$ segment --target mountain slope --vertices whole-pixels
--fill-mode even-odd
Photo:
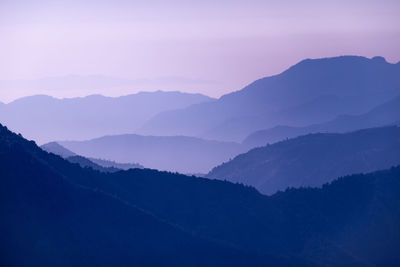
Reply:
[[[362,57],[349,56],[342,57],[304,60],[278,75],[264,78],[256,81],[239,91],[225,95],[216,101],[207,103],[193,105],[187,108],[160,113],[144,124],[139,133],[144,134],[167,135],[181,135],[196,136],[210,139],[240,141],[252,132],[281,124],[297,126],[303,126],[326,121],[332,119],[341,114],[347,114],[354,115],[366,112],[375,106],[391,99],[400,93],[400,64],[391,64],[379,57],[370,59]]]
[[[51,143],[47,143],[41,146],[42,149],[50,153],[52,153],[60,156],[64,158],[73,157],[71,156],[76,156],[76,153],[73,152],[67,149],[56,142],[49,142]]]
[[[43,152],[32,142],[25,141],[0,126],[0,175],[1,179],[0,196],[0,212],[1,216],[0,229],[2,240],[0,247],[0,262],[2,266],[151,266],[193,266],[228,266],[235,265],[244,266],[247,261],[258,264],[245,253],[226,245],[222,245],[197,237],[167,223],[144,211],[105,192],[72,183],[67,179],[69,172],[59,173],[57,167],[62,165],[72,172],[90,173],[97,176],[101,173],[72,165],[57,156]]]
[[[62,146],[56,142],[52,142],[44,144],[40,147],[46,151],[60,156],[64,158],[73,163],[77,163],[84,167],[91,167],[98,170],[105,171],[114,171],[118,169],[121,170],[127,170],[133,168],[143,168],[143,166],[139,164],[135,163],[119,163],[114,161],[110,161],[101,159],[91,158],[86,158],[78,155]]]
[[[254,186],[262,192],[270,194],[288,187],[319,186],[334,179],[339,176],[388,168],[394,165],[400,164],[400,127],[382,127],[362,130],[344,134],[311,134],[265,146],[253,149],[236,157],[232,160],[213,169],[206,177],[224,179]]]
[[[400,245],[400,235],[398,228],[400,221],[400,167],[365,175],[354,175],[339,179],[318,189],[292,189],[268,197],[260,194],[252,188],[227,182],[204,179],[151,170],[136,169],[108,174],[81,168],[64,160],[60,157],[42,151],[32,142],[26,141],[0,127],[1,182],[0,193],[0,212],[7,215],[0,221],[2,238],[0,256],[2,262],[48,265],[118,265],[219,266],[224,265],[255,266],[259,263],[275,266],[336,266],[397,265],[400,259],[397,249]],[[188,240],[184,230],[192,233]],[[169,226],[174,224],[182,230]]]
[[[103,172],[115,172],[120,171],[120,169],[112,167],[104,167],[95,163],[92,161],[84,157],[76,155],[76,156],[67,157],[66,160],[72,163],[76,163],[77,164],[83,168],[89,168]]]
[[[42,95],[21,98],[6,105],[2,108],[3,110],[0,114],[0,122],[8,125],[10,129],[21,133],[30,139],[33,139],[40,143],[63,139],[73,140],[76,139],[80,140],[92,138],[109,134],[121,134],[133,132],[138,128],[147,120],[160,112],[174,109],[187,107],[193,104],[212,101],[213,99],[200,94],[192,94],[176,92],[166,92],[159,91],[155,92],[143,92],[135,94],[113,98],[99,95],[93,95],[81,98],[56,99],[48,96]]]
[[[374,108],[368,112],[360,115],[343,115],[339,116],[333,120],[324,123],[301,127],[277,126],[270,129],[257,131],[247,137],[243,142],[244,145],[248,147],[253,147],[262,146],[268,143],[273,143],[281,140],[311,133],[324,132],[346,132],[366,128],[379,127],[389,125],[397,125],[400,120],[400,96],[397,97]]]
[[[143,136],[131,134],[125,135],[107,136],[87,141],[59,141],[58,143],[80,155],[90,158],[103,158],[120,162],[139,162],[149,168],[153,168],[161,170],[175,171],[185,173],[206,173],[213,167],[227,160],[244,151],[242,145],[231,142],[222,142],[199,139],[199,138],[180,136]]]

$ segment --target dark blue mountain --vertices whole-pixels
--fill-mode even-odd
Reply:
[[[291,189],[269,197],[260,194],[253,188],[218,180],[211,180],[146,169],[136,169],[111,173],[103,173],[87,168],[81,168],[53,154],[45,152],[30,142],[10,132],[4,127],[0,127],[0,219],[0,262],[2,266],[219,266],[369,266],[397,266],[400,261],[398,250],[400,243],[400,167],[368,174],[343,177],[318,189]]]
[[[254,82],[239,91],[225,95],[216,101],[212,102],[193,105],[188,108],[160,113],[145,124],[139,132],[143,134],[168,135],[182,135],[195,136],[219,140],[241,141],[252,132],[280,125],[305,126],[330,120],[341,114],[355,115],[363,113],[382,103],[391,99],[400,94],[400,64],[390,64],[380,57],[370,59],[356,56],[343,56],[341,57],[304,60],[278,75],[264,78]]]
[[[279,190],[284,190],[289,187],[320,186],[331,181],[337,177],[354,173],[363,173],[388,168],[394,165],[400,164],[400,127],[394,127],[371,128],[343,134],[327,133],[306,135],[253,149],[246,153],[239,155],[230,161],[214,168],[206,177],[224,179],[234,182],[238,182],[256,187],[260,191],[267,194],[272,194]]]
[[[199,237],[167,222],[140,208],[114,195],[95,188],[81,185],[68,178],[75,177],[76,179],[102,177],[101,173],[88,168],[82,169],[76,164],[72,164],[55,155],[43,151],[32,142],[27,141],[0,126],[0,212],[1,216],[0,225],[0,266],[222,266],[244,266],[249,262],[256,265],[260,263],[258,258],[227,244],[222,244]]]

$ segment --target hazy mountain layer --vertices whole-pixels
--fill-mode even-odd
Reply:
[[[29,139],[33,139],[39,143],[43,143],[56,140],[83,140],[110,134],[120,134],[131,133],[140,127],[144,122],[160,112],[172,109],[183,108],[197,103],[213,101],[212,99],[200,94],[192,94],[176,92],[166,92],[158,91],[156,92],[146,92],[113,98],[96,95],[80,98],[58,99],[47,96],[41,95],[22,98],[0,107],[0,122],[8,125],[10,129],[21,133]]]
[[[239,91],[228,94],[213,102],[198,104],[182,109],[160,113],[144,124],[140,131],[141,134],[165,135],[186,135],[226,141],[241,141],[252,132],[280,125],[303,126],[328,121],[341,114],[355,115],[363,113],[384,102],[400,94],[400,64],[389,64],[381,56],[370,59],[356,56],[345,56],[341,57],[304,60],[278,75],[264,78],[256,81]]]
[[[175,171],[183,173],[207,173],[215,166],[245,151],[245,149],[239,144],[231,142],[222,142],[206,140],[192,137],[178,136],[143,136],[130,134],[126,135],[107,136],[87,141],[60,141],[59,143],[66,148],[80,155],[90,158],[99,158],[121,162],[139,162],[148,168],[152,168],[162,170]]]
[[[264,193],[270,194],[280,190],[284,190],[289,187],[298,187],[319,186],[331,181],[337,177],[350,174],[368,172],[388,168],[394,165],[400,164],[400,127],[384,127],[363,130],[342,134],[311,134],[253,149],[246,153],[239,155],[232,160],[213,169],[206,177],[224,179],[234,182],[238,182],[253,186]]]
[[[388,125],[399,125],[400,119],[400,98],[399,96],[374,108],[368,112],[361,115],[343,115],[339,116],[333,120],[319,124],[316,124],[304,127],[278,126],[265,130],[257,131],[247,137],[243,142],[244,146],[251,147],[263,146],[268,143],[272,143],[283,140],[286,138],[290,138],[311,133],[324,132],[344,132],[353,131],[359,129],[385,126]]]
[[[135,163],[118,163],[118,162],[101,159],[91,158],[86,158],[79,155],[67,149],[56,142],[51,142],[41,146],[42,149],[46,151],[60,156],[66,159],[71,162],[80,164],[83,167],[92,167],[92,168],[104,171],[127,170],[133,168],[143,168],[143,166],[139,164]]]

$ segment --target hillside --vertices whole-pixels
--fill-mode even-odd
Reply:
[[[119,97],[107,97],[99,95],[93,95],[85,97],[58,99],[43,95],[39,95],[21,98],[3,106],[0,115],[0,122],[7,125],[14,131],[19,132],[29,139],[32,139],[40,143],[44,143],[56,140],[82,140],[110,134],[121,134],[130,133],[141,127],[144,122],[159,113],[168,110],[187,107],[193,104],[212,101],[213,99],[200,94],[192,94],[177,92],[167,92],[158,91],[154,92],[145,92]]]
[[[104,171],[127,170],[133,168],[143,168],[143,166],[139,164],[135,163],[119,163],[114,161],[110,161],[102,159],[90,158],[86,158],[76,154],[62,146],[56,142],[52,142],[44,144],[40,147],[46,151],[60,156],[64,158],[73,163],[77,163],[84,167],[92,167],[92,168]]]
[[[78,154],[88,158],[99,158],[121,162],[139,162],[148,168],[152,168],[160,170],[176,171],[183,173],[207,173],[215,166],[237,155],[245,150],[240,144],[231,142],[223,142],[207,140],[192,137],[178,136],[143,136],[132,134],[107,136],[86,141],[58,141],[62,146]]]
[[[366,113],[359,115],[341,115],[333,120],[326,122],[303,127],[278,126],[265,130],[256,131],[247,137],[242,143],[247,147],[252,147],[263,146],[268,143],[272,143],[280,141],[286,138],[290,138],[311,133],[326,132],[337,132],[341,133],[366,128],[379,127],[389,125],[399,125],[400,117],[400,96],[397,97],[374,108]]]
[[[254,258],[228,245],[223,245],[196,236],[186,232],[125,201],[100,190],[71,183],[67,178],[88,174],[88,178],[92,176],[101,176],[101,173],[88,169],[81,169],[77,165],[71,164],[59,157],[42,151],[32,142],[26,141],[8,131],[0,125],[0,175],[1,179],[0,196],[0,212],[1,216],[0,231],[2,238],[0,245],[0,262],[2,266],[136,266],[220,266],[245,265],[245,261],[258,265]]]
[[[32,142],[27,141],[0,127],[0,174],[2,185],[0,189],[0,212],[2,216],[0,231],[2,236],[0,260],[10,265],[39,265],[43,266],[92,265],[138,265],[253,266],[269,264],[275,266],[335,266],[396,265],[400,260],[397,250],[400,244],[400,235],[398,229],[400,222],[400,167],[363,175],[354,175],[341,178],[318,189],[292,189],[268,197],[260,194],[252,188],[223,181],[211,180],[151,170],[136,169],[108,174],[78,167],[57,156],[43,151]]]
[[[59,143],[55,142],[51,142],[41,145],[41,148],[46,151],[60,156],[64,158],[66,158],[76,156],[76,153],[73,152],[60,145]]]
[[[217,101],[193,105],[187,108],[163,112],[157,115],[144,124],[138,133],[149,135],[181,135],[194,136],[217,140],[232,141],[241,141],[252,132],[280,125],[303,126],[328,121],[342,114],[355,115],[363,113],[382,103],[400,94],[400,64],[390,64],[380,57],[370,59],[356,56],[343,56],[341,57],[304,60],[278,75],[263,78],[252,83],[241,90],[223,96]]]
[[[279,190],[284,190],[289,187],[318,186],[331,181],[337,177],[350,174],[368,172],[388,168],[394,165],[400,164],[400,127],[392,127],[372,128],[344,134],[311,134],[283,141],[262,147],[253,149],[246,153],[239,155],[230,161],[214,168],[206,177],[222,179],[254,186],[263,193],[272,194]]]

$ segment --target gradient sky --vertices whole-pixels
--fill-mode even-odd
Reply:
[[[239,1],[231,0],[175,1],[149,0],[143,1],[105,0],[34,1],[0,0],[0,80],[33,80],[51,76],[78,75],[102,75],[150,82],[145,82],[123,88],[82,89],[76,88],[47,90],[46,93],[60,97],[98,93],[114,96],[144,90],[177,90],[202,93],[212,96],[216,96],[239,89],[258,78],[278,73],[302,59],[343,55],[383,56],[390,62],[400,62],[400,0],[339,0],[335,1],[313,0]],[[17,97],[44,92],[38,89],[0,88],[0,101],[8,101]],[[156,83],[164,79],[170,79],[168,84]]]

